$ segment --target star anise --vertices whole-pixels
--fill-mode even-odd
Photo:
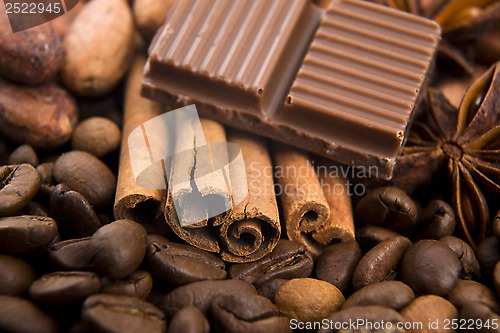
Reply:
[[[418,186],[432,180],[439,170],[446,169],[451,181],[451,199],[456,215],[459,230],[468,242],[474,247],[484,239],[489,231],[489,212],[485,194],[500,195],[500,62],[498,62],[471,84],[466,92],[457,111],[438,90],[429,88],[428,97],[429,108],[423,119],[416,121],[412,128],[406,145],[397,162],[393,180],[395,184],[410,192]]]

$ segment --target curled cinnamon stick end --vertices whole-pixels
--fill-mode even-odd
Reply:
[[[322,168],[318,173],[319,180],[322,185],[324,196],[330,208],[330,216],[325,224],[316,231],[312,236],[318,243],[323,244],[336,240],[343,242],[355,239],[355,231],[351,199],[349,192],[349,181],[340,173],[329,173],[325,171],[329,169],[330,164],[327,162],[322,164],[327,168]]]
[[[128,142],[128,138],[131,132],[146,121],[155,117],[163,113],[164,111],[160,104],[141,97],[140,90],[143,70],[146,60],[145,56],[137,56],[130,71],[126,86],[124,106],[124,112],[123,131],[117,187],[114,208],[114,217],[117,219],[129,219],[142,224],[149,232],[154,233],[165,234],[169,229],[163,218],[163,204],[166,194],[165,190],[161,190],[147,189],[137,186],[132,169]]]
[[[273,154],[275,170],[275,175],[278,186],[281,205],[283,210],[283,216],[285,223],[288,239],[301,243],[312,253],[318,255],[321,250],[321,246],[329,241],[324,235],[316,235],[324,229],[329,220],[330,214],[330,208],[324,195],[322,187],[313,166],[307,153],[297,149],[281,143],[275,143],[273,147]],[[321,240],[320,245],[316,239],[317,238]]]
[[[220,231],[220,236],[224,245],[221,252],[222,260],[239,263],[256,261],[272,251],[280,238],[281,230],[279,215],[275,194],[271,160],[265,139],[235,130],[229,133],[228,141],[236,144],[240,147],[245,165],[248,188],[248,196],[224,216]],[[233,184],[239,182],[233,176],[231,180]]]

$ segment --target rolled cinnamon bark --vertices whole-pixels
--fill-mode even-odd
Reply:
[[[274,188],[274,182],[272,172],[272,164],[266,142],[263,138],[236,130],[231,130],[228,136],[228,141],[237,144],[240,148],[244,159],[248,189],[248,196],[224,216],[220,231],[220,235],[224,245],[221,255],[223,260],[242,263],[258,260],[273,250],[281,236],[281,229],[278,210]],[[231,183],[236,184],[240,181],[231,173]]]
[[[149,232],[154,233],[165,234],[169,229],[163,217],[163,208],[166,195],[166,191],[157,189],[148,189],[137,186],[134,176],[131,163],[128,139],[131,132],[146,121],[151,119],[163,113],[163,108],[160,104],[144,98],[140,96],[141,83],[143,70],[146,60],[145,56],[137,56],[131,68],[127,81],[125,93],[124,110],[123,131],[117,187],[114,208],[114,217],[117,219],[129,219],[142,224]]]
[[[330,216],[324,225],[319,228],[312,236],[315,241],[323,245],[335,240],[343,242],[355,239],[355,231],[349,185],[348,179],[340,172],[327,172],[327,170],[332,170],[332,162],[324,160],[320,160],[322,168],[318,168],[318,175],[323,191],[326,200],[330,208]]]
[[[180,155],[176,156],[172,159],[169,181],[179,185],[174,185],[168,193],[165,208],[165,217],[172,230],[181,238],[191,244],[206,251],[220,252],[218,230],[216,226],[220,224],[221,218],[215,214],[209,204],[202,206],[202,200],[198,200],[199,205],[186,205],[182,203],[197,193],[200,197],[213,196],[208,202],[224,202],[227,209],[231,209],[231,197],[223,172],[214,173],[218,168],[210,147],[225,148],[226,136],[224,127],[215,121],[201,118],[200,122],[204,136],[200,139],[200,133],[192,129],[190,124],[183,123],[178,125],[183,128],[179,131],[180,136],[175,140],[181,145],[186,139],[195,137],[199,140],[203,140],[206,145],[188,150],[177,147],[177,151],[186,151]],[[206,170],[206,165],[200,167],[201,158],[205,158],[204,153],[208,153],[210,160],[210,170]],[[224,164],[228,159],[224,151],[217,149],[217,157],[222,159],[218,164]],[[194,213],[200,221],[196,223],[183,223],[182,218],[184,216],[195,218]],[[176,206],[186,210],[191,208],[192,212],[183,211],[178,214]],[[188,183],[182,181],[187,179],[191,181]],[[224,143],[224,145],[212,144],[214,143]]]
[[[289,239],[303,244],[312,253],[318,255],[322,244],[325,238],[320,235],[318,235],[329,221],[330,213],[330,208],[327,201],[324,196],[322,187],[310,159],[309,154],[303,151],[281,143],[273,143],[274,174],[278,185],[278,192],[283,212],[283,217],[287,235]],[[322,241],[320,245],[316,239],[319,237]]]
[[[275,196],[271,162],[265,140],[252,135],[240,133],[235,131],[228,135],[227,141],[240,147],[245,169],[244,171],[238,163],[231,163],[226,181],[231,198],[231,204],[233,208],[222,214],[201,222],[181,227],[174,203],[175,192],[168,195],[165,211],[166,218],[173,231],[181,238],[194,246],[208,251],[217,252],[225,261],[241,263],[258,260],[273,250],[279,240],[281,230],[279,220],[279,215]],[[202,125],[206,140],[210,147],[213,140],[226,141],[225,133],[220,130],[224,128],[216,123],[206,120],[202,120]],[[248,195],[243,198],[237,188],[244,187],[248,185]],[[214,170],[219,169],[214,164]]]

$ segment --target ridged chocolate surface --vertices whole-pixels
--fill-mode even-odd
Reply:
[[[291,126],[298,127],[312,135],[322,136],[329,140],[345,147],[350,147],[363,153],[370,153],[389,158],[394,157],[398,152],[419,91],[439,40],[439,27],[431,21],[400,11],[362,1],[345,0],[329,8],[318,29],[291,89],[284,109],[279,116],[280,121]]]
[[[397,10],[364,1],[352,0],[332,1],[329,10],[322,11],[307,0],[183,0],[176,3],[152,44],[142,89],[144,96],[178,107],[195,103],[200,114],[229,125],[285,142],[343,163],[358,166],[379,166],[379,177],[389,178],[402,145],[411,115],[440,38],[440,28],[435,22]]]
[[[315,14],[308,0],[184,0],[176,2],[175,8],[169,12],[163,31],[156,37],[150,50],[150,67],[148,71],[147,79],[162,82],[171,91],[177,93],[186,93],[186,88],[193,97],[208,98],[220,103],[248,112],[266,112],[262,109],[276,108],[278,103],[284,100],[293,76],[287,81],[284,77],[294,72],[302,59],[301,49],[305,49],[313,33],[319,18],[319,12],[316,12],[316,20],[310,20]],[[164,80],[165,76],[175,77],[175,80]]]

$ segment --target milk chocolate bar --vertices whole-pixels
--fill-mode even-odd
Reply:
[[[403,144],[412,113],[440,38],[440,28],[436,23],[424,18],[368,2],[353,0],[336,0],[325,11],[307,0],[186,0],[177,2],[168,13],[165,23],[159,30],[150,47],[142,88],[143,96],[178,107],[195,103],[200,115],[212,118],[225,124],[279,140],[345,164],[357,166],[377,166],[379,177],[390,178],[397,157]]]

